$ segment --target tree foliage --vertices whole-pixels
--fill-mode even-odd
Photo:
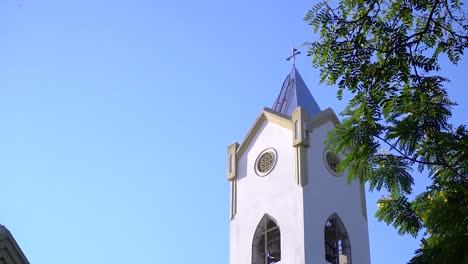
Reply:
[[[349,181],[358,178],[364,182],[368,182],[371,190],[386,190],[387,195],[378,202],[379,208],[375,217],[395,227],[399,234],[424,235],[419,249],[409,263],[468,263],[468,132],[465,125],[454,126],[450,122],[451,110],[455,103],[450,99],[444,86],[448,80],[440,74],[439,60],[445,57],[453,64],[457,64],[463,57],[463,52],[468,46],[468,22],[463,11],[463,3],[457,0],[343,0],[335,4],[325,0],[314,6],[304,18],[320,35],[320,40],[306,44],[314,65],[320,68],[321,81],[338,87],[337,98],[342,99],[344,90],[351,92],[352,98],[342,114],[345,119],[328,137],[328,147],[345,155],[339,166],[340,170],[348,169]],[[423,193],[413,193],[414,176],[425,175],[430,179],[430,184]]]

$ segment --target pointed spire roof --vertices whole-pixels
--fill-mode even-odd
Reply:
[[[310,117],[311,117],[321,112],[319,107],[314,98],[310,92],[301,76],[293,63],[293,69],[287,76],[282,86],[280,93],[273,106],[273,110],[291,116],[293,110],[300,106],[306,110]]]

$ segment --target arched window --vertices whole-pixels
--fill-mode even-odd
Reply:
[[[349,238],[346,230],[344,225],[338,215],[335,214],[327,220],[324,233],[325,239],[325,259],[328,263],[335,264],[351,264],[351,247]]]
[[[281,247],[280,230],[275,221],[275,220],[268,215],[264,215],[257,227],[255,233],[253,240],[252,251],[252,264],[269,264],[279,262],[281,259]]]

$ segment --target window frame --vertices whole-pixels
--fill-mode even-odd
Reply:
[[[277,263],[281,261],[281,232],[279,227],[276,221],[269,215],[265,214],[260,221],[257,226],[253,237],[252,246],[252,264],[268,264]],[[269,258],[270,251],[269,246],[271,246],[269,242],[278,243],[273,245],[279,247],[279,255],[274,259]],[[260,255],[258,251],[261,246],[263,246],[263,256]],[[271,239],[270,235],[277,230],[277,234]],[[268,228],[269,223],[273,223],[272,227]]]

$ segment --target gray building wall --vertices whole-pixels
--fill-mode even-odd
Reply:
[[[29,262],[12,235],[6,227],[0,224],[0,264],[29,264]]]

